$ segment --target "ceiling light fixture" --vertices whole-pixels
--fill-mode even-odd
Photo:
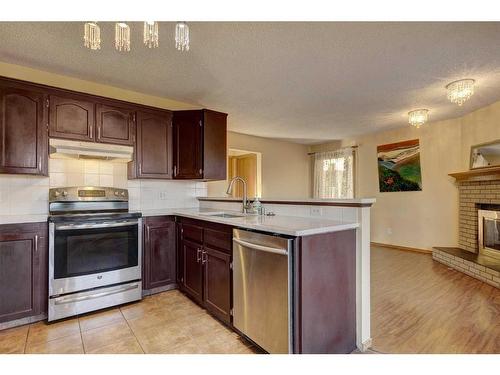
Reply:
[[[416,109],[418,110],[413,110],[409,112],[408,113],[409,124],[418,128],[422,125],[426,123],[428,120],[428,116],[429,110],[425,109]]]
[[[126,51],[126,52],[130,51],[130,28],[126,23],[122,23],[120,22],[115,24],[115,46],[116,50],[121,51]]]
[[[447,92],[447,96],[450,101],[459,105],[460,106],[471,97],[474,93],[474,89],[475,79],[464,79],[458,80],[450,83],[446,86]]]
[[[158,22],[151,21],[148,21],[144,22],[144,44],[149,48],[157,48],[159,44]]]
[[[184,22],[179,22],[176,24],[175,31],[175,45],[178,50],[183,51],[188,51],[189,49],[189,29],[188,25]]]
[[[97,22],[88,22],[84,24],[84,46],[88,48],[93,50],[97,50],[101,48],[100,28],[97,24]]]

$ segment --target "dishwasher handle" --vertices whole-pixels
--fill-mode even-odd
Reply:
[[[273,253],[281,255],[288,255],[288,249],[270,247],[247,242],[237,238],[233,238],[233,241],[242,246],[256,250]]]

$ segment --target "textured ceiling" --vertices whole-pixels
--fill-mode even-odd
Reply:
[[[91,51],[82,46],[83,23],[0,23],[0,60],[187,102],[229,113],[229,129],[233,131],[306,143],[343,138],[407,125],[407,112],[418,107],[430,108],[430,121],[457,117],[500,99],[500,23],[234,23],[190,23],[191,50],[181,54],[173,46],[174,23],[160,23],[160,49],[150,50],[142,45],[142,23],[131,22],[132,49],[131,53],[118,53],[113,48],[113,23],[101,23],[103,43],[101,51]],[[461,108],[447,102],[444,86],[450,81],[469,76],[477,80],[476,95]]]

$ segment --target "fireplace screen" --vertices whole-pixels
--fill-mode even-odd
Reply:
[[[500,211],[482,210],[478,210],[478,222],[479,226],[478,230],[479,234],[479,249],[482,254],[495,257],[500,259]]]
[[[500,220],[485,218],[483,218],[483,243],[484,247],[494,249],[500,251]]]

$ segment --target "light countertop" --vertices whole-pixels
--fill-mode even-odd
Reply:
[[[233,218],[217,217],[211,215],[223,212],[239,215],[242,213],[225,210],[190,208],[169,208],[167,209],[142,210],[137,212],[141,212],[144,217],[173,215],[224,224],[242,228],[246,228],[268,232],[294,236],[304,236],[323,233],[340,231],[358,228],[360,224],[353,222],[345,222],[328,219],[312,217],[300,217],[279,215],[273,216],[246,215]],[[32,223],[39,222],[47,222],[48,214],[35,214],[33,215],[0,215],[0,224]]]
[[[46,222],[47,222],[48,216],[47,214],[32,214],[30,215],[0,215],[0,225],[7,224],[29,223]]]
[[[340,231],[358,228],[360,224],[353,222],[344,222],[328,219],[312,217],[299,217],[279,215],[273,216],[247,215],[234,218],[228,218],[213,216],[211,215],[223,212],[239,215],[243,215],[241,213],[224,210],[191,208],[193,209],[184,209],[149,210],[143,210],[142,213],[145,217],[152,216],[173,215],[224,224],[238,227],[294,236],[304,236],[323,233]]]

